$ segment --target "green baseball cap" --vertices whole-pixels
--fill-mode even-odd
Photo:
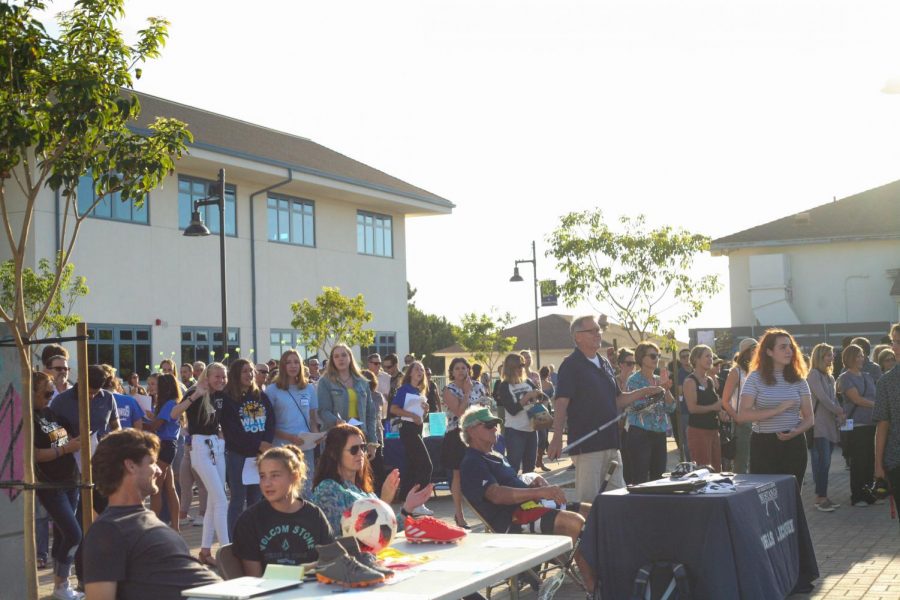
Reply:
[[[464,418],[463,424],[463,428],[466,429],[474,425],[481,423],[485,423],[491,425],[501,424],[502,420],[493,414],[491,412],[489,408],[485,407],[467,413]]]

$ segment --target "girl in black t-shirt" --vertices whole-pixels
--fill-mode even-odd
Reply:
[[[242,563],[244,574],[248,576],[261,576],[268,564],[298,565],[316,561],[318,557],[316,546],[334,542],[332,530],[321,509],[301,498],[300,493],[307,473],[302,450],[292,445],[282,447],[273,447],[261,454],[257,462],[260,478],[260,488],[264,499],[250,507],[240,515],[235,526],[232,550]]]
[[[73,487],[54,489],[37,489],[37,497],[53,521],[53,542],[52,556],[54,560],[54,598],[76,598],[75,594],[69,586],[69,577],[73,560],[71,552],[81,541],[82,531],[75,514],[79,496],[77,481],[77,467],[72,454],[80,448],[79,439],[68,436],[65,421],[48,408],[49,401],[53,394],[51,377],[43,372],[34,372],[32,377],[35,460],[35,475],[38,482],[45,483],[71,483]]]

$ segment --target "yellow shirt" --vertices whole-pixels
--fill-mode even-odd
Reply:
[[[347,418],[354,418],[359,419],[358,400],[357,394],[354,388],[350,387],[351,388],[347,388],[348,396],[348,413]]]

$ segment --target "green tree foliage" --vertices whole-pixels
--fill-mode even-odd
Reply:
[[[444,359],[433,356],[434,352],[451,345],[456,341],[454,334],[453,327],[445,317],[435,315],[427,313],[418,308],[413,300],[416,290],[408,285],[408,314],[410,353],[420,358],[427,367],[431,368],[435,375],[441,375],[445,373]]]
[[[453,328],[456,340],[464,350],[472,353],[475,359],[484,364],[493,377],[496,365],[502,361],[506,354],[512,351],[518,338],[504,336],[503,332],[512,322],[513,318],[510,313],[497,314],[493,309],[490,314],[480,313],[468,313],[463,315],[459,326]]]
[[[637,343],[653,335],[661,335],[663,319],[670,324],[682,324],[699,315],[705,301],[721,289],[721,285],[716,275],[702,275],[692,271],[694,257],[709,249],[710,238],[667,226],[648,229],[644,215],[620,218],[621,231],[612,230],[598,210],[575,212],[563,216],[560,225],[547,237],[551,247],[547,254],[556,258],[558,270],[566,277],[560,288],[562,297],[569,307],[583,300],[590,301],[598,311],[611,310],[613,318],[625,328],[633,342]]]
[[[59,336],[82,320],[80,316],[72,312],[77,299],[86,296],[89,292],[85,277],[74,275],[74,264],[70,263],[65,266],[61,274],[59,285],[53,294],[53,285],[56,277],[55,262],[40,258],[37,271],[27,267],[22,270],[22,296],[26,318],[29,322],[33,322],[41,310],[47,298],[53,298],[39,330],[40,337]],[[12,259],[0,264],[0,305],[13,306],[16,297],[15,278],[15,264]],[[39,347],[32,348],[34,357],[39,357]]]
[[[322,292],[313,303],[306,299],[292,304],[291,309],[294,316],[291,322],[292,327],[299,332],[298,342],[314,352],[321,351],[327,356],[335,344],[342,343],[352,346],[357,345],[361,347],[370,346],[374,340],[374,331],[363,327],[373,319],[372,313],[366,310],[364,297],[360,293],[354,298],[341,295],[339,287],[323,287]]]
[[[25,340],[34,338],[53,306],[84,218],[107,194],[120,193],[121,201],[138,203],[170,173],[192,137],[184,124],[171,119],[157,119],[144,135],[128,129],[141,112],[136,96],[128,92],[144,61],[158,57],[167,35],[167,21],[152,17],[133,44],[126,43],[116,25],[124,15],[124,0],[80,0],[59,18],[59,33],[55,37],[47,32],[39,17],[47,3],[40,0],[26,0],[16,3],[0,2],[0,213],[0,222],[12,260],[13,300],[0,306],[0,317],[9,328],[21,359],[23,414],[31,415],[30,353]],[[54,277],[42,306],[38,306],[29,319],[25,306],[24,273],[36,202],[48,189],[62,199],[62,216],[56,246],[62,250],[50,266]],[[25,494],[25,547],[27,591],[30,598],[37,598],[37,582],[34,567],[33,493]],[[34,483],[32,422],[28,417],[23,420],[25,479],[28,484]],[[77,193],[79,177],[92,172],[97,202],[78,211]],[[43,231],[41,235],[52,240],[54,233]]]

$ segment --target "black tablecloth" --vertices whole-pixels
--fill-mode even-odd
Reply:
[[[642,566],[655,561],[676,561],[686,566],[695,598],[776,599],[788,596],[796,585],[809,583],[818,578],[819,573],[795,477],[785,475],[737,475],[735,479],[738,490],[730,494],[662,495],[639,495],[617,490],[597,497],[585,527],[581,547],[586,560],[596,570],[604,599],[630,598],[635,576]]]

